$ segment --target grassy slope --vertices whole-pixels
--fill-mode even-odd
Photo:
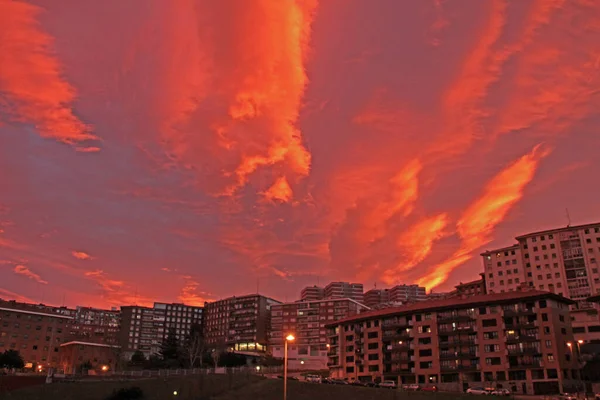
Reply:
[[[178,392],[177,400],[195,400],[207,396],[214,396],[241,387],[247,387],[264,379],[254,376],[238,375],[234,376],[222,375],[199,376],[174,378],[155,378],[142,380],[122,382],[112,382],[108,381],[96,382],[60,383],[24,388],[0,396],[1,400],[104,400],[115,389],[139,386],[144,392],[144,400],[162,400],[175,399],[174,390]]]
[[[291,381],[288,386],[287,400],[410,400],[452,400],[469,399],[473,400],[473,396],[459,393],[404,392],[396,390],[356,387],[350,386],[315,384]],[[266,380],[238,390],[232,390],[215,398],[219,400],[281,400],[283,396],[283,380]],[[497,397],[486,396],[486,399],[492,399]]]

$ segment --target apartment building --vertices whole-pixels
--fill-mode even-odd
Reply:
[[[273,305],[282,304],[278,301],[257,294],[242,296],[236,296],[205,304],[205,319],[204,329],[207,346],[217,349],[229,349],[236,352],[261,353],[266,352],[268,340],[268,330],[270,325],[271,309]]]
[[[426,300],[427,296],[425,287],[421,287],[415,284],[409,285],[401,284],[403,285],[397,285],[389,289],[390,293],[390,302],[401,302],[403,303],[417,301],[421,301]]]
[[[571,226],[526,234],[516,237],[518,243],[512,246],[482,253],[487,292],[500,292],[515,291],[524,281],[527,286],[541,290],[547,290],[577,301],[571,308],[575,337],[588,342],[600,342],[600,315],[597,305],[590,303],[586,299],[600,292],[600,274],[599,270],[600,250],[600,222],[577,226]]]
[[[366,312],[327,325],[329,350],[328,363],[332,375],[342,379],[367,381],[378,380],[394,380],[401,384],[414,383],[422,385],[437,385],[440,389],[461,391],[471,386],[502,387],[521,394],[546,394],[570,391],[576,386],[580,371],[570,319],[569,306],[573,301],[552,293],[536,291],[509,292],[434,300],[410,304],[396,308]]]
[[[114,345],[118,344],[118,339],[120,327],[120,312],[115,309],[109,310],[77,306],[73,318],[73,323],[70,328],[71,339],[78,341]]]
[[[26,368],[32,368],[35,364],[40,365],[44,368],[49,367],[57,367],[59,363],[59,349],[61,344],[68,340],[70,329],[73,323],[73,317],[62,313],[47,311],[39,311],[34,307],[27,308],[24,303],[8,302],[1,302],[0,307],[0,352],[7,350],[17,350],[26,362]],[[17,307],[6,307],[11,303]]]
[[[453,296],[466,296],[486,294],[486,290],[485,277],[482,273],[482,278],[475,280],[463,283],[462,282],[455,286],[455,290],[449,295]]]
[[[204,311],[202,307],[191,306],[178,303],[154,303],[153,307],[133,306],[121,306],[121,328],[119,332],[119,344],[122,350],[124,358],[129,359],[136,351],[140,351],[147,357],[160,351],[161,345],[171,330],[175,332],[178,339],[183,341],[194,325],[202,325]]]
[[[303,301],[309,301],[320,300],[324,298],[324,290],[322,287],[316,286],[310,286],[303,289],[302,288],[300,300]]]
[[[359,283],[337,282],[332,282],[325,286],[324,291],[325,298],[329,299],[334,298],[349,298],[354,300],[362,304],[364,302],[363,285]]]
[[[364,301],[365,305],[371,308],[377,307],[380,305],[384,305],[390,303],[390,293],[389,289],[372,289],[364,293]]]
[[[274,358],[284,358],[284,345],[285,337],[289,334],[293,334],[295,338],[294,342],[290,343],[288,349],[289,366],[293,369],[304,369],[315,370],[327,368],[327,340],[325,324],[338,320],[369,310],[368,307],[351,299],[335,299],[305,301],[273,305],[271,309],[271,332],[269,344]]]

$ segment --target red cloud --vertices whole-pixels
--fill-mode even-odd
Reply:
[[[14,268],[14,272],[20,275],[22,275],[30,279],[42,284],[47,284],[48,282],[44,280],[37,274],[33,272],[27,267],[23,265],[16,265]]]
[[[89,133],[89,128],[76,117],[71,108],[75,98],[75,89],[63,79],[61,67],[52,50],[53,39],[41,29],[36,17],[42,9],[22,1],[0,1],[0,52],[2,56],[0,60],[0,90],[6,96],[9,113],[17,120],[34,124],[41,136],[58,140],[67,143],[74,143],[96,138]]]
[[[72,256],[80,260],[92,260],[93,258],[88,254],[84,252],[80,251],[72,251]]]

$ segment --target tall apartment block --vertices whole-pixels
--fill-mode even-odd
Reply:
[[[523,285],[560,294],[577,302],[571,309],[575,336],[579,340],[600,342],[600,318],[597,305],[587,302],[587,298],[600,292],[600,274],[599,270],[600,250],[600,223],[565,227],[521,235],[516,238],[518,243],[511,246],[482,253],[487,292],[493,293],[513,291]]]
[[[572,301],[552,293],[531,290],[468,296],[420,302],[400,307],[366,312],[327,325],[329,350],[328,365],[333,376],[342,379],[366,381],[381,380],[393,380],[401,384],[435,385],[442,390],[462,391],[468,387],[477,386],[506,388],[517,394],[547,394],[571,391],[576,387],[580,374],[580,366],[570,322],[569,306]]]
[[[160,351],[161,345],[171,330],[175,331],[177,338],[182,341],[189,333],[193,325],[203,325],[203,308],[181,304],[154,303],[154,307],[130,306],[121,306],[121,327],[119,335],[119,342],[125,359],[129,359],[134,352],[140,351],[147,357]]]
[[[364,303],[363,285],[359,283],[337,282],[330,282],[324,289],[324,295],[326,299],[335,298],[349,298],[354,300],[360,303]]]
[[[382,308],[394,305],[404,304],[409,302],[422,301],[427,299],[426,289],[415,284],[411,285],[401,284],[403,285],[397,285],[389,289],[371,289],[364,294],[364,301],[366,305],[372,308]]]
[[[115,309],[109,310],[77,306],[73,318],[73,323],[70,327],[70,333],[72,340],[103,344],[117,345],[120,326],[120,312]]]
[[[389,289],[371,289],[364,293],[364,301],[365,305],[371,308],[378,307],[378,306],[390,303],[390,293]]]
[[[418,301],[422,301],[426,299],[426,291],[425,287],[421,287],[415,284],[410,285],[406,285],[396,285],[390,289],[390,302],[403,302]]]
[[[331,299],[308,301],[272,305],[270,347],[274,358],[284,358],[284,338],[289,334],[293,334],[295,338],[294,342],[289,344],[288,357],[290,368],[295,369],[327,369],[327,339],[325,325],[332,322],[369,310],[366,306],[351,299],[337,299]]]
[[[232,297],[205,304],[205,321],[204,329],[207,346],[217,349],[228,349],[238,352],[262,353],[266,351],[268,342],[268,331],[270,324],[272,306],[281,303],[261,295],[255,294],[246,296]]]
[[[309,301],[320,300],[324,298],[324,290],[322,287],[316,286],[308,286],[310,287],[305,287],[301,292],[301,301]]]
[[[314,286],[305,287],[301,292],[300,301],[309,301],[326,299],[331,298],[349,298],[361,303],[364,302],[363,285],[358,283],[340,282],[332,282],[324,287]]]

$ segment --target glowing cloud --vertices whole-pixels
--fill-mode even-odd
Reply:
[[[211,137],[198,133],[198,129],[183,129],[166,140],[176,158],[187,165],[205,169],[204,164],[198,164],[198,155],[210,150],[210,156],[217,158],[229,182],[223,192],[228,195],[246,183],[249,176],[260,167],[281,163],[290,168],[288,172],[304,176],[309,173],[311,156],[303,144],[301,133],[296,126],[302,98],[308,81],[305,70],[312,21],[317,4],[317,0],[292,0],[283,2],[264,0],[227,2],[201,1],[197,7],[201,37],[206,41],[202,47],[210,47],[205,57],[210,60],[210,85],[205,89],[209,95],[202,97],[202,109],[197,117],[214,133]]]
[[[267,200],[276,201],[287,202],[291,200],[293,193],[285,177],[281,177],[263,194]]]
[[[434,242],[442,238],[444,229],[448,222],[448,217],[446,213],[442,213],[425,219],[407,228],[400,236],[397,241],[398,251],[402,256],[403,261],[393,268],[386,270],[383,276],[383,281],[389,284],[393,284],[398,283],[401,273],[410,270],[420,263],[431,253]]]
[[[14,272],[20,275],[22,275],[41,284],[47,284],[48,282],[44,280],[37,274],[32,271],[27,267],[23,265],[16,265],[14,268]]]
[[[93,258],[88,254],[84,252],[80,251],[72,251],[72,256],[80,260],[92,260]]]
[[[189,276],[185,276],[186,281],[184,286],[181,291],[180,295],[178,297],[179,301],[187,305],[198,306],[204,306],[205,301],[211,301],[214,299],[210,298],[210,293],[199,291],[198,289],[200,285],[196,280]]]
[[[41,9],[22,1],[0,0],[0,55],[0,92],[7,98],[8,113],[18,121],[34,124],[42,137],[55,139],[67,143],[75,143],[96,138],[88,132],[89,128],[75,116],[71,108],[75,98],[75,89],[62,78],[61,66],[52,51],[52,38],[42,30],[37,21],[37,16]]]
[[[523,196],[524,189],[533,179],[539,163],[544,158],[550,154],[550,150],[539,145],[530,152],[509,165],[487,183],[482,193],[463,213],[457,224],[457,231],[461,241],[460,247],[448,260],[437,266],[428,274],[419,279],[418,283],[427,287],[432,288],[444,282],[447,278],[450,272],[470,259],[474,251],[492,240],[493,229],[504,220],[509,211]]]

